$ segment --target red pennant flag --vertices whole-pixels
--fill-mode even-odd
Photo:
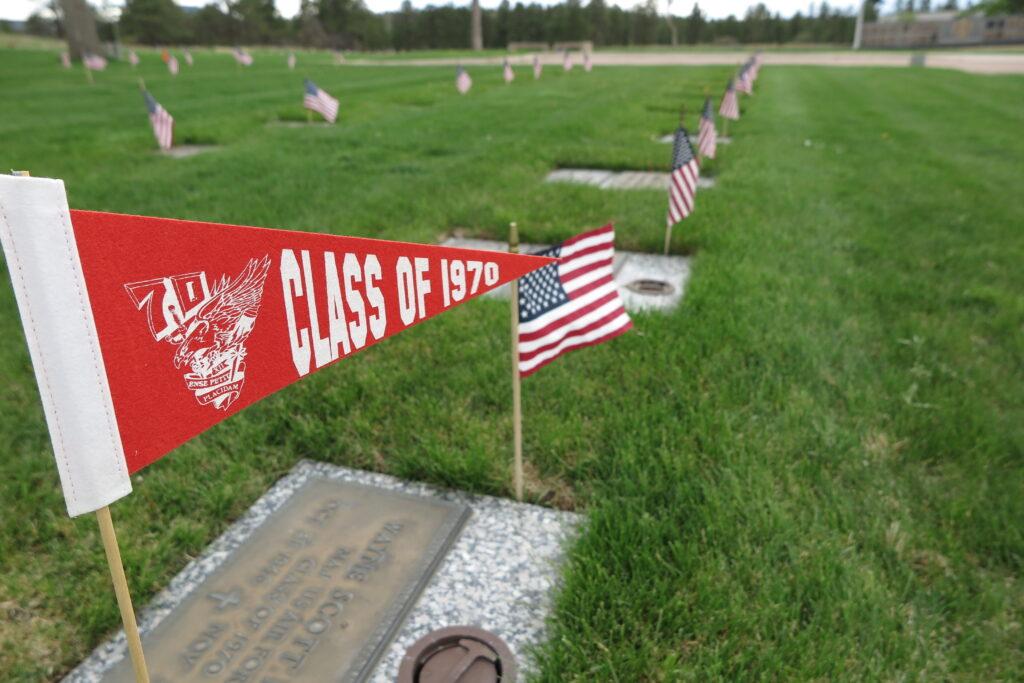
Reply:
[[[68,211],[62,182],[38,178],[0,177],[0,231],[38,381],[70,515],[101,508],[131,491],[128,475],[157,460],[175,447],[254,402],[319,369],[550,262],[548,258],[300,232],[84,211]]]

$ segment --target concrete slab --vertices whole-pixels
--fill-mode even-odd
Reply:
[[[545,639],[545,620],[550,611],[552,591],[557,585],[566,544],[574,537],[582,520],[579,515],[487,496],[478,496],[318,462],[302,461],[253,504],[249,511],[180,572],[140,615],[139,623],[143,636],[166,619],[185,598],[200,587],[265,520],[311,479],[320,478],[347,481],[418,496],[434,497],[467,505],[473,512],[368,680],[377,683],[394,682],[406,649],[426,633],[445,626],[478,625],[494,632],[510,646],[520,666],[528,673],[533,667],[525,652]],[[108,671],[127,656],[123,631],[118,633],[94,652],[62,680],[66,683],[101,683]],[[222,676],[202,680],[227,681]],[[154,681],[167,681],[155,674]]]
[[[268,125],[273,127],[294,128],[309,128],[330,127],[335,125],[323,120],[317,121],[315,120],[311,122],[307,121],[291,120],[276,120],[268,123]]]
[[[562,182],[595,186],[602,189],[633,190],[651,189],[666,191],[669,185],[669,174],[661,172],[629,171],[616,172],[586,169],[559,169],[550,173],[544,181],[549,182]],[[698,181],[698,189],[709,189],[715,187],[715,178],[702,176]]]
[[[214,145],[180,145],[172,147],[170,150],[161,150],[157,152],[164,156],[175,158],[185,158],[213,151],[220,149],[220,146]]]
[[[616,250],[613,268],[614,277],[625,306],[629,311],[654,311],[669,312],[677,307],[685,294],[685,288],[690,276],[691,261],[688,257],[620,251]],[[443,246],[499,251],[508,251],[507,243],[499,241],[451,237],[442,242]],[[506,285],[486,293],[484,297],[506,299],[510,298],[510,288]],[[544,250],[549,245],[529,244],[520,244],[521,253],[530,253]],[[668,287],[659,287],[654,283],[662,283]]]

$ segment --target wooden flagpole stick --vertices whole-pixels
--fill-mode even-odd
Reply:
[[[118,605],[120,611],[135,676],[136,683],[149,683],[150,680],[127,582],[110,513],[109,507],[105,506],[96,511],[97,518]]]
[[[518,280],[514,280],[510,283],[511,291],[511,305],[510,309],[513,398],[514,477],[516,500],[523,501],[522,421],[521,398],[521,378],[519,370],[518,340],[519,334],[519,303]],[[509,253],[519,253],[519,239],[516,222],[511,222],[510,226]]]
[[[108,505],[96,510],[96,515],[121,617],[137,683],[150,683],[150,680],[132,603]],[[30,171],[18,171],[14,173],[20,176],[30,176]]]
[[[664,247],[664,254],[667,255],[669,254],[671,238],[672,228],[672,224],[667,222]]]

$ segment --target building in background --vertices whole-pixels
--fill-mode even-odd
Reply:
[[[882,16],[878,21],[865,24],[863,28],[862,47],[867,48],[916,48],[1024,43],[1024,15],[1009,15],[987,16],[976,14],[965,15],[955,11],[938,12]]]

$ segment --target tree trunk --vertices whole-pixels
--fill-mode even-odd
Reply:
[[[101,54],[101,46],[97,31],[94,15],[84,0],[60,0],[60,5],[63,11],[64,27],[70,56],[74,59],[80,59],[84,53]]]
[[[667,13],[666,18],[670,32],[671,38],[671,45],[674,47],[678,46],[678,35],[677,30],[671,10],[672,0],[668,0],[667,5]]]
[[[474,51],[479,51],[483,49],[482,24],[482,18],[479,0],[472,0],[471,30],[471,46]]]

